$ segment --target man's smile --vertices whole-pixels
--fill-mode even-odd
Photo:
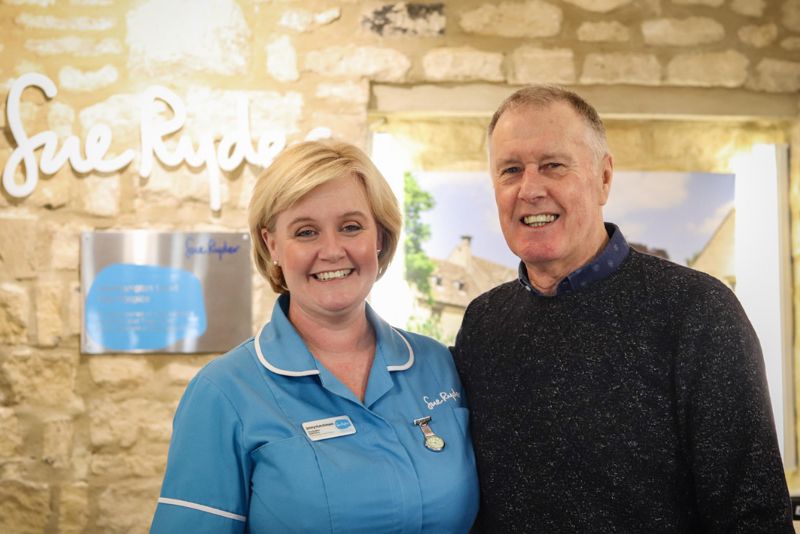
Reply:
[[[527,226],[536,228],[541,227],[553,222],[559,218],[559,215],[553,214],[538,214],[525,216],[520,220]]]

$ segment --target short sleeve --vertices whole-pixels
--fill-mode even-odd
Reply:
[[[192,532],[197,533],[237,533],[245,531],[249,501],[249,474],[252,469],[249,457],[242,445],[242,422],[234,406],[221,390],[201,374],[190,383],[182,398],[175,415],[166,471],[158,504],[151,528],[152,533]]]

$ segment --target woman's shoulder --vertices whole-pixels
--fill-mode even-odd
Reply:
[[[446,345],[434,338],[426,335],[417,333],[394,327],[395,332],[404,338],[409,344],[413,351],[415,364],[418,363],[424,367],[432,367],[441,371],[449,372],[454,366],[450,351]]]
[[[233,378],[253,376],[253,366],[255,362],[255,357],[254,342],[253,338],[249,338],[236,347],[221,355],[213,359],[200,369],[194,379],[204,379],[220,387],[222,387]]]

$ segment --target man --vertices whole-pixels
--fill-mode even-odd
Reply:
[[[503,284],[477,298],[468,308],[454,350],[471,410],[472,429],[481,486],[480,528],[486,532],[598,533],[792,532],[790,504],[773,423],[759,342],[737,299],[723,284],[706,275],[630,249],[619,228],[603,221],[602,208],[609,196],[614,166],[607,148],[604,127],[595,110],[574,93],[555,87],[529,87],[516,92],[501,105],[489,125],[490,166],[501,227],[509,248],[520,258],[519,280]]]

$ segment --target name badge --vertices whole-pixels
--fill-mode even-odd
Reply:
[[[309,439],[316,441],[350,435],[356,433],[356,430],[348,416],[344,415],[325,419],[310,421],[302,423],[302,426]]]

